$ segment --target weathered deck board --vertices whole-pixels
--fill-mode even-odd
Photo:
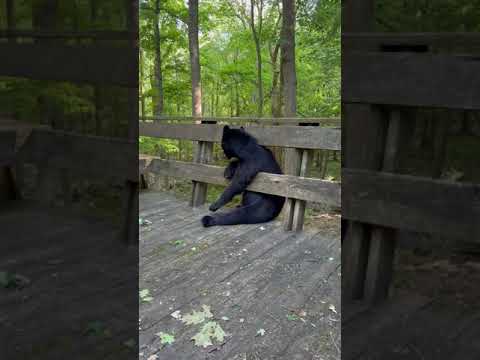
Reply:
[[[200,225],[200,218],[209,211],[205,208],[191,209],[186,202],[182,203],[165,194],[147,192],[140,195],[140,216],[153,222],[148,226],[142,226],[140,233],[140,289],[149,289],[153,301],[140,304],[140,359],[146,359],[155,354],[158,359],[281,359],[311,358],[315,356],[325,359],[339,359],[340,329],[340,242],[339,238],[325,238],[319,231],[298,233],[284,232],[279,222],[262,224],[204,228]],[[191,339],[203,325],[187,325],[170,315],[178,309],[183,315],[200,309],[203,304],[210,306],[215,319],[228,335],[223,344],[216,343],[206,348],[196,347]],[[162,346],[158,332],[174,333],[175,341],[172,345]],[[255,336],[259,329],[265,329],[265,336]],[[290,316],[295,310],[304,318]],[[328,308],[334,305],[338,314]],[[153,207],[155,202],[159,204],[158,208]],[[226,316],[230,320],[222,320]]]
[[[136,266],[136,248],[129,249],[120,245],[117,227],[90,217],[84,217],[61,210],[39,208],[28,202],[13,202],[11,206],[0,209],[0,226],[2,233],[0,244],[0,270],[23,275],[31,281],[23,289],[6,289],[0,286],[0,357],[6,359],[53,358],[64,358],[67,353],[69,359],[106,359],[113,354],[118,358],[128,359],[135,355],[135,349],[130,349],[122,344],[135,332],[136,313],[130,310],[137,307]],[[84,335],[89,323],[100,320],[112,333],[111,339]]]

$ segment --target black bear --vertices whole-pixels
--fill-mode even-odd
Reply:
[[[258,144],[257,140],[245,131],[243,127],[239,129],[231,129],[227,124],[223,129],[221,145],[226,157],[231,160],[225,171],[224,176],[230,183],[218,200],[211,205],[209,209],[214,212],[229,202],[238,194],[243,194],[241,205],[228,212],[205,216],[201,219],[203,226],[249,224],[267,222],[278,216],[285,202],[285,197],[249,191],[245,190],[258,172],[281,174],[281,170],[271,151]]]

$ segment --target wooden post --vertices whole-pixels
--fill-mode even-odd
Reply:
[[[294,204],[293,216],[292,221],[292,231],[300,232],[303,228],[304,218],[306,206],[306,201],[300,200],[296,200]],[[307,149],[301,150],[301,158],[300,171],[299,176],[304,177],[306,176],[307,170],[308,165],[311,152]]]
[[[372,169],[380,169],[382,160],[384,135],[384,124],[375,108],[366,104],[342,104],[342,167]],[[342,227],[347,226],[342,243],[342,302],[361,298],[365,276],[369,243],[369,229],[367,225],[352,221],[342,221]],[[366,32],[373,30],[374,0],[359,1],[355,0],[347,0],[342,2],[342,31],[349,32]],[[348,50],[342,45],[342,54],[348,55]],[[342,80],[342,87],[350,86]],[[361,49],[367,51],[370,49]]]
[[[139,199],[138,194],[139,188],[138,177],[137,181],[127,180],[125,184],[124,201],[125,211],[124,209],[125,217],[123,233],[123,239],[129,245],[134,245],[138,243],[139,237],[138,219]],[[129,107],[128,116],[128,125],[127,136],[129,140],[137,144],[137,153],[135,156],[138,162],[138,139],[139,135],[138,130],[139,103],[138,102],[138,86],[135,88],[132,87],[128,88],[128,103]],[[134,0],[125,0],[125,7],[127,22],[127,29],[129,32],[129,45],[135,55],[137,70],[138,68],[138,1]],[[138,164],[132,164],[138,170]]]
[[[387,298],[393,271],[393,265],[395,246],[395,230],[376,226],[372,230],[371,235],[365,284],[365,297],[367,301],[372,302],[381,301]],[[400,111],[396,109],[389,112],[388,126],[382,170],[388,172],[394,172],[397,166],[399,143],[401,135],[401,127],[402,127]]]
[[[199,141],[196,146],[194,157],[194,163],[202,163],[206,164],[211,162],[213,153],[213,142],[207,142]],[[203,205],[206,201],[207,196],[208,184],[194,181],[193,180],[192,193],[190,204],[193,207],[197,207]],[[215,124],[217,121],[201,121],[201,124]]]
[[[386,123],[379,108],[368,104],[345,104],[342,117],[344,124],[342,131],[345,132],[342,146],[344,154],[342,158],[345,167],[350,168],[378,170],[382,167],[384,150]],[[368,252],[364,250],[369,248],[370,236],[369,226],[351,220],[348,224],[341,224],[348,226],[342,245],[342,297],[347,301],[357,299],[362,296],[363,283],[366,275],[366,268]]]
[[[300,173],[302,162],[302,151],[299,149],[293,148],[285,149],[284,158],[285,164],[284,168],[285,174],[298,176]],[[286,198],[284,209],[284,217],[283,221],[284,225],[284,230],[289,231],[293,229],[295,206],[295,199]],[[299,207],[298,211],[302,210]]]

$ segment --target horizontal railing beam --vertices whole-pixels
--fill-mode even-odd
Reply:
[[[260,145],[312,149],[341,150],[341,133],[339,129],[325,128],[313,126],[247,126],[246,131],[256,138]],[[196,141],[201,141],[220,142],[222,137],[223,129],[222,125],[200,124],[175,124],[139,123],[140,135],[144,136],[175,139],[182,139]]]
[[[138,181],[138,152],[136,142],[123,139],[82,135],[50,130],[42,130],[34,129],[17,154],[16,159],[21,162],[35,163],[58,169],[68,169],[71,173],[86,176],[93,176],[97,178],[107,178],[122,182],[126,180]]]
[[[255,178],[248,188],[248,190],[275,195],[331,205],[336,207],[340,207],[341,191],[340,183],[311,178],[265,173],[259,173]],[[206,183],[226,186],[229,182],[223,177],[224,168],[210,165],[177,161],[167,160],[152,157],[144,163],[149,163],[144,172],[150,172],[157,175],[183,178]]]
[[[191,116],[145,116],[140,118],[141,120],[146,121],[160,122],[177,121],[189,121],[193,122],[201,120],[202,121],[213,121],[219,123],[247,123],[270,124],[290,124],[294,125],[303,124],[318,124],[324,126],[340,126],[341,119],[333,117],[331,118],[305,117],[307,118],[286,118],[260,117],[207,117],[195,118]]]
[[[452,182],[421,177],[363,170],[342,169],[342,217],[351,220],[411,231],[430,233],[475,242],[480,242],[480,185]]]
[[[441,55],[406,53],[377,53],[348,52],[343,55],[342,77],[344,85],[342,89],[342,101],[346,103],[358,103],[430,107],[461,109],[480,109],[480,62],[477,58],[448,55]]]
[[[342,44],[348,49],[359,49],[363,48],[371,50],[373,46],[380,47],[383,45],[423,45],[446,48],[453,48],[461,46],[480,46],[480,38],[477,33],[469,32],[462,33],[458,32],[452,32],[448,33],[444,32],[407,33],[369,33],[346,33],[342,34]]]
[[[13,43],[0,43],[0,76],[20,77],[39,80],[67,81],[83,83],[130,87],[134,88],[138,86],[138,58],[134,48],[126,46],[121,47],[110,45],[102,45],[94,44],[86,46],[72,46],[48,43],[17,44]]]

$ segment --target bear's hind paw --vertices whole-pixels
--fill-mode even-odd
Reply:
[[[207,215],[207,216],[202,217],[201,221],[203,226],[205,227],[209,227],[214,225],[214,218],[211,216]]]

